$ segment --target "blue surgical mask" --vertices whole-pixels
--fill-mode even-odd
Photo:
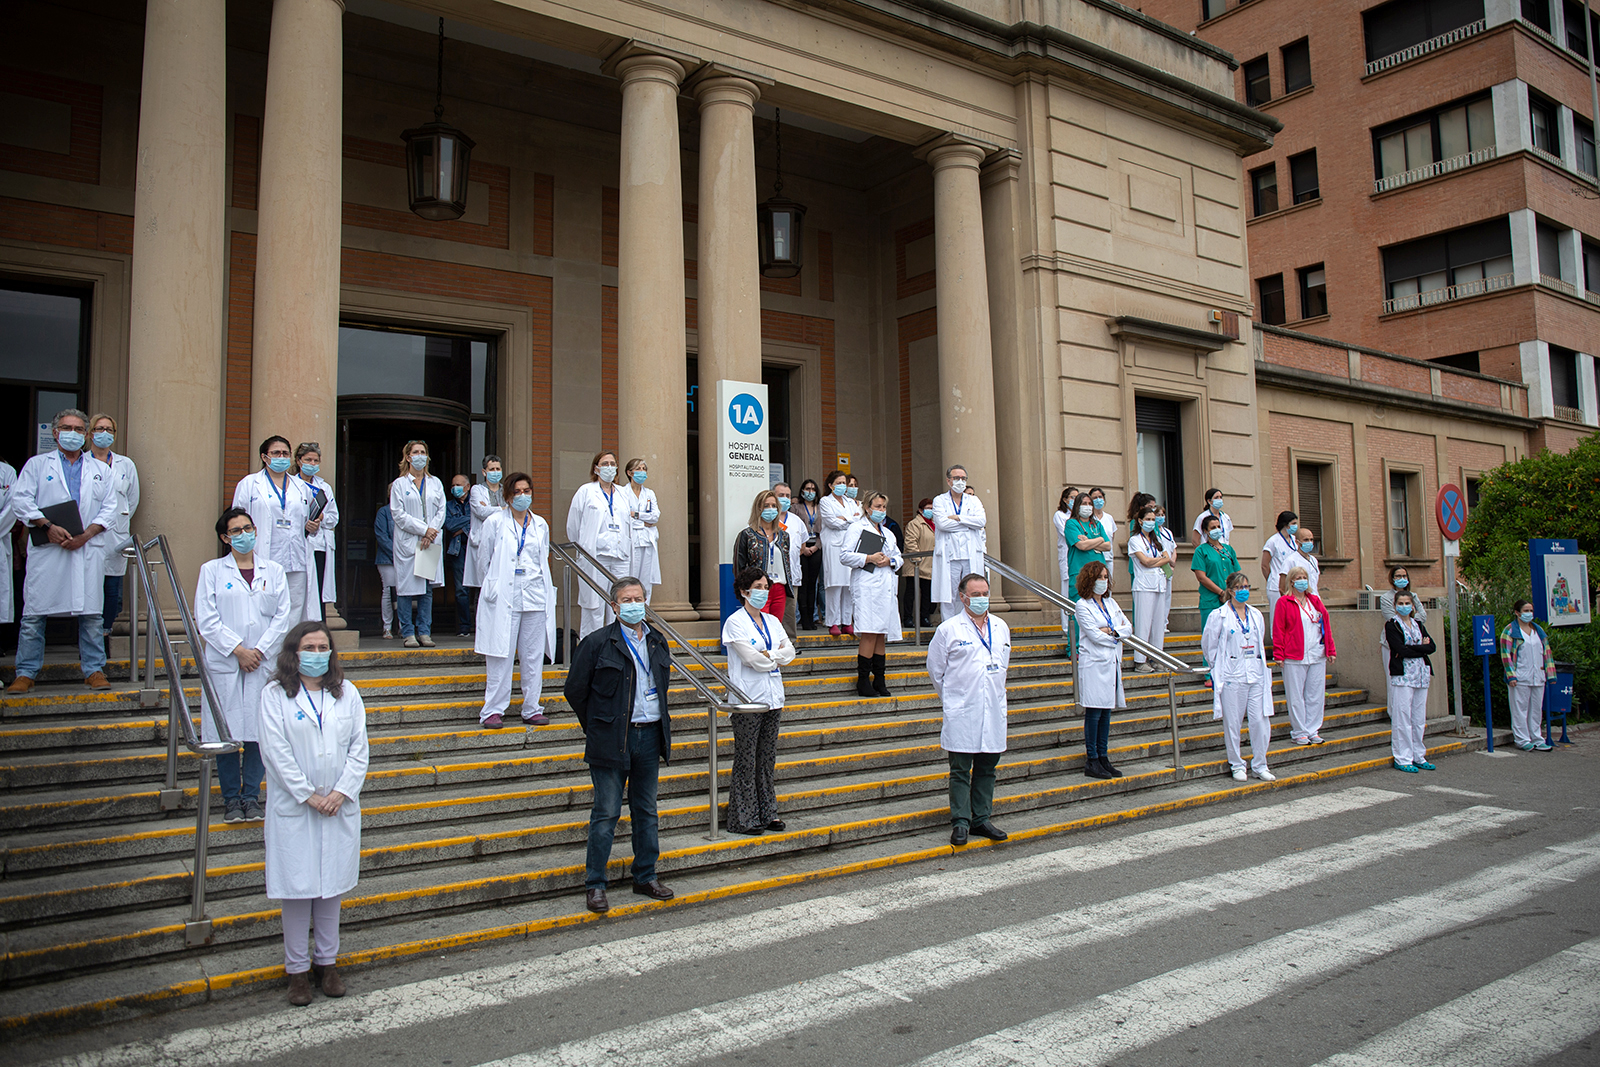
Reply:
[[[501,482],[504,472],[497,470],[486,472],[484,478],[491,485],[497,485]]]
[[[1219,513],[1224,512],[1224,501],[1222,497],[1218,496],[1213,499],[1211,506]]]
[[[816,498],[816,493],[812,490],[802,490],[802,498],[808,502],[814,502]]]
[[[765,607],[767,603],[769,595],[769,590],[765,589],[751,589],[747,591],[747,603],[752,607],[759,610]]]
[[[302,463],[300,467],[300,472],[304,475],[313,477],[317,475],[320,469],[320,464],[306,464]]]
[[[777,519],[778,509],[774,507],[767,507],[762,509],[760,514],[763,521],[770,523]]]
[[[842,498],[846,497],[849,488],[842,482],[834,484],[833,492],[837,497]]]
[[[791,505],[791,497],[779,497],[779,507],[781,512],[788,512]]]
[[[880,525],[886,518],[886,512],[880,509],[881,510],[875,510],[870,513],[870,517],[873,522]]]
[[[290,458],[286,456],[269,457],[267,464],[269,469],[275,473],[283,473],[288,470],[292,462]]]
[[[299,671],[302,675],[309,677],[320,677],[328,672],[331,656],[331,650],[319,651],[300,650],[298,653]]]
[[[847,496],[851,499],[857,499],[859,492],[859,486],[849,486],[847,489]]]
[[[458,485],[452,485],[451,490],[452,495],[458,500],[464,497],[466,493],[466,487]]]
[[[1525,611],[1520,614],[1520,620],[1524,623],[1532,623],[1534,619],[1534,612],[1530,611]]]
[[[986,595],[978,596],[977,595],[968,597],[968,605],[971,612],[975,615],[981,616],[987,613],[989,606],[990,597]]]
[[[1409,604],[1400,604],[1395,606],[1396,613],[1401,616],[1408,616],[1412,614],[1413,610],[1413,605]]]
[[[1104,498],[1094,498],[1092,502],[1095,510],[1102,510],[1104,505]]]
[[[636,470],[632,472],[632,479],[635,484],[643,485],[646,481],[649,473],[645,470]]]
[[[82,449],[85,442],[85,435],[79,431],[71,430],[61,430],[58,435],[58,443],[61,449],[68,452],[74,452]]]
[[[1104,579],[1098,579],[1093,583],[1093,588],[1095,596],[1104,596],[1108,590],[1109,586],[1108,580]]]
[[[643,622],[646,616],[646,605],[642,602],[629,602],[618,605],[618,615],[622,622],[630,626],[636,626]]]
[[[1233,596],[1235,600],[1240,603],[1247,603],[1250,597],[1250,590],[1246,588],[1234,590]]]
[[[1165,517],[1157,516],[1154,520],[1158,528],[1164,527],[1166,521]]]
[[[1292,538],[1297,534],[1299,528],[1297,523],[1292,523],[1287,526],[1287,534]]]
[[[1310,583],[1308,579],[1298,579],[1294,581],[1293,585],[1296,590],[1300,592],[1305,592],[1309,589]]]
[[[93,441],[96,447],[103,449],[110,449],[115,440],[115,433],[108,431],[98,431],[93,434]]]
[[[230,545],[235,552],[241,555],[246,555],[252,552],[257,542],[257,534],[254,530],[231,535],[229,539]]]
[[[512,506],[516,511],[521,512],[527,511],[531,506],[531,494],[524,493],[513,495],[511,502]]]
[[[1395,579],[1393,584],[1396,589],[1406,589],[1409,585],[1409,579],[1406,577],[1400,577]]]
[[[928,520],[931,521],[933,517],[933,508],[926,508],[922,510],[923,517]]]
[[[410,457],[410,464],[413,470],[420,471],[424,470],[428,465],[429,459],[427,455],[423,454],[415,454]]]
[[[1157,522],[1153,519],[1146,519],[1141,522],[1142,530],[1147,534],[1152,533],[1157,527]]]
[[[1314,551],[1314,542],[1310,541],[1305,541],[1301,543],[1300,547],[1303,553],[1310,556]]]
[[[1223,531],[1219,525],[1214,525],[1207,530],[1207,536],[1212,540],[1220,540],[1223,535]]]

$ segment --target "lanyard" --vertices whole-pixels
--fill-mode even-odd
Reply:
[[[767,625],[762,617],[762,613],[758,612],[756,616],[756,621],[768,651],[771,651],[773,645]]]
[[[1291,554],[1298,553],[1298,545],[1291,540],[1285,532],[1279,536],[1283,539]]]
[[[1250,632],[1249,615],[1248,607],[1242,614],[1236,610],[1234,612],[1236,619],[1240,620],[1241,629],[1244,636],[1248,636]]]
[[[953,507],[955,515],[959,517],[961,513],[962,501],[961,496],[953,495]]]
[[[602,487],[601,491],[605,497],[609,515],[614,519],[614,500],[615,494],[614,490],[608,494]]]
[[[991,660],[993,659],[992,642],[992,633],[990,620],[986,616],[984,631],[979,631],[974,621],[971,626],[988,653]],[[972,621],[969,614],[969,622]]]
[[[628,633],[628,627],[624,624],[620,628],[626,644],[634,659],[650,681],[650,691],[654,691],[654,681],[647,660],[640,655]]]
[[[1104,604],[1103,600],[1096,600],[1095,603],[1097,608],[1099,609],[1106,620],[1107,626],[1115,630],[1115,624]]]
[[[281,489],[274,483],[270,473],[267,476],[267,481],[277,495],[280,501],[280,509],[286,516],[287,512],[287,486],[289,479],[286,473],[284,484]]]
[[[1308,620],[1314,619],[1319,629],[1319,635],[1325,635],[1325,625],[1320,611],[1317,611],[1309,602],[1301,606],[1301,612],[1304,618]],[[1325,644],[1325,636],[1322,637]]]
[[[1149,534],[1143,535],[1147,549],[1147,554],[1151,556],[1158,556],[1163,552],[1159,549],[1157,541],[1153,541]]]
[[[531,523],[531,508],[530,511],[525,517],[521,525],[516,559],[519,560],[522,554],[528,528]]]
[[[309,691],[302,685],[302,694],[305,696],[308,709],[315,715],[320,732],[323,728],[324,719],[323,714],[317,704],[313,702]]]

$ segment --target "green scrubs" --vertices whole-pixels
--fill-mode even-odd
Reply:
[[[1241,569],[1234,549],[1229,545],[1208,541],[1197,548],[1193,554],[1191,570],[1205,576],[1219,588],[1225,590],[1228,578]],[[1201,615],[1200,625],[1202,634],[1210,614],[1223,605],[1224,597],[1211,592],[1204,585],[1200,585],[1199,604]]]

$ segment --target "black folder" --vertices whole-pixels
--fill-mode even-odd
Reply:
[[[855,551],[863,555],[868,556],[881,552],[885,545],[885,539],[882,535],[869,530],[864,530],[859,539]],[[866,563],[862,569],[868,573],[872,573],[876,568],[876,564]]]
[[[50,524],[65,528],[71,536],[76,537],[84,532],[77,502],[70,500],[39,508]],[[34,547],[40,547],[50,544],[47,527],[31,526],[29,531],[31,543]]]
[[[311,490],[313,497],[313,503],[309,511],[308,521],[316,521],[321,517],[328,503],[328,496],[319,489],[313,486]]]

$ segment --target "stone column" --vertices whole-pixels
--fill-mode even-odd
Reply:
[[[339,298],[342,194],[342,0],[274,0],[262,135],[252,351],[251,452],[254,467],[256,442],[273,433],[295,442],[313,440],[323,445],[323,476],[335,485]]]
[[[990,312],[979,169],[987,153],[984,147],[947,135],[918,151],[933,168],[938,336],[939,405],[943,466],[962,463],[987,513],[988,554],[1003,559]]]
[[[123,446],[141,469],[142,498],[133,529],[140,537],[166,533],[182,580],[191,589],[201,563],[217,555],[211,524],[232,487],[222,488],[222,324],[225,276],[226,46],[224,0],[149,0],[146,9],[136,180],[127,418]]]
[[[611,64],[623,91],[619,209],[618,285],[618,401],[621,456],[643,456],[649,464],[652,484],[664,507],[658,531],[662,580],[652,604],[668,621],[691,621],[699,618],[688,599],[688,536],[687,531],[685,306],[682,183],[677,100],[685,69],[678,60],[654,54],[628,54]]]
[[[712,69],[692,87],[700,109],[698,260],[698,374],[702,397],[713,397],[715,382],[722,379],[761,382],[760,296],[753,124],[754,105],[761,92],[756,82]],[[748,501],[720,501],[714,476],[718,455],[716,433],[702,432],[699,437],[701,479],[698,491],[701,575],[701,618],[720,619],[719,565],[725,547],[720,541],[723,505],[743,515]]]

